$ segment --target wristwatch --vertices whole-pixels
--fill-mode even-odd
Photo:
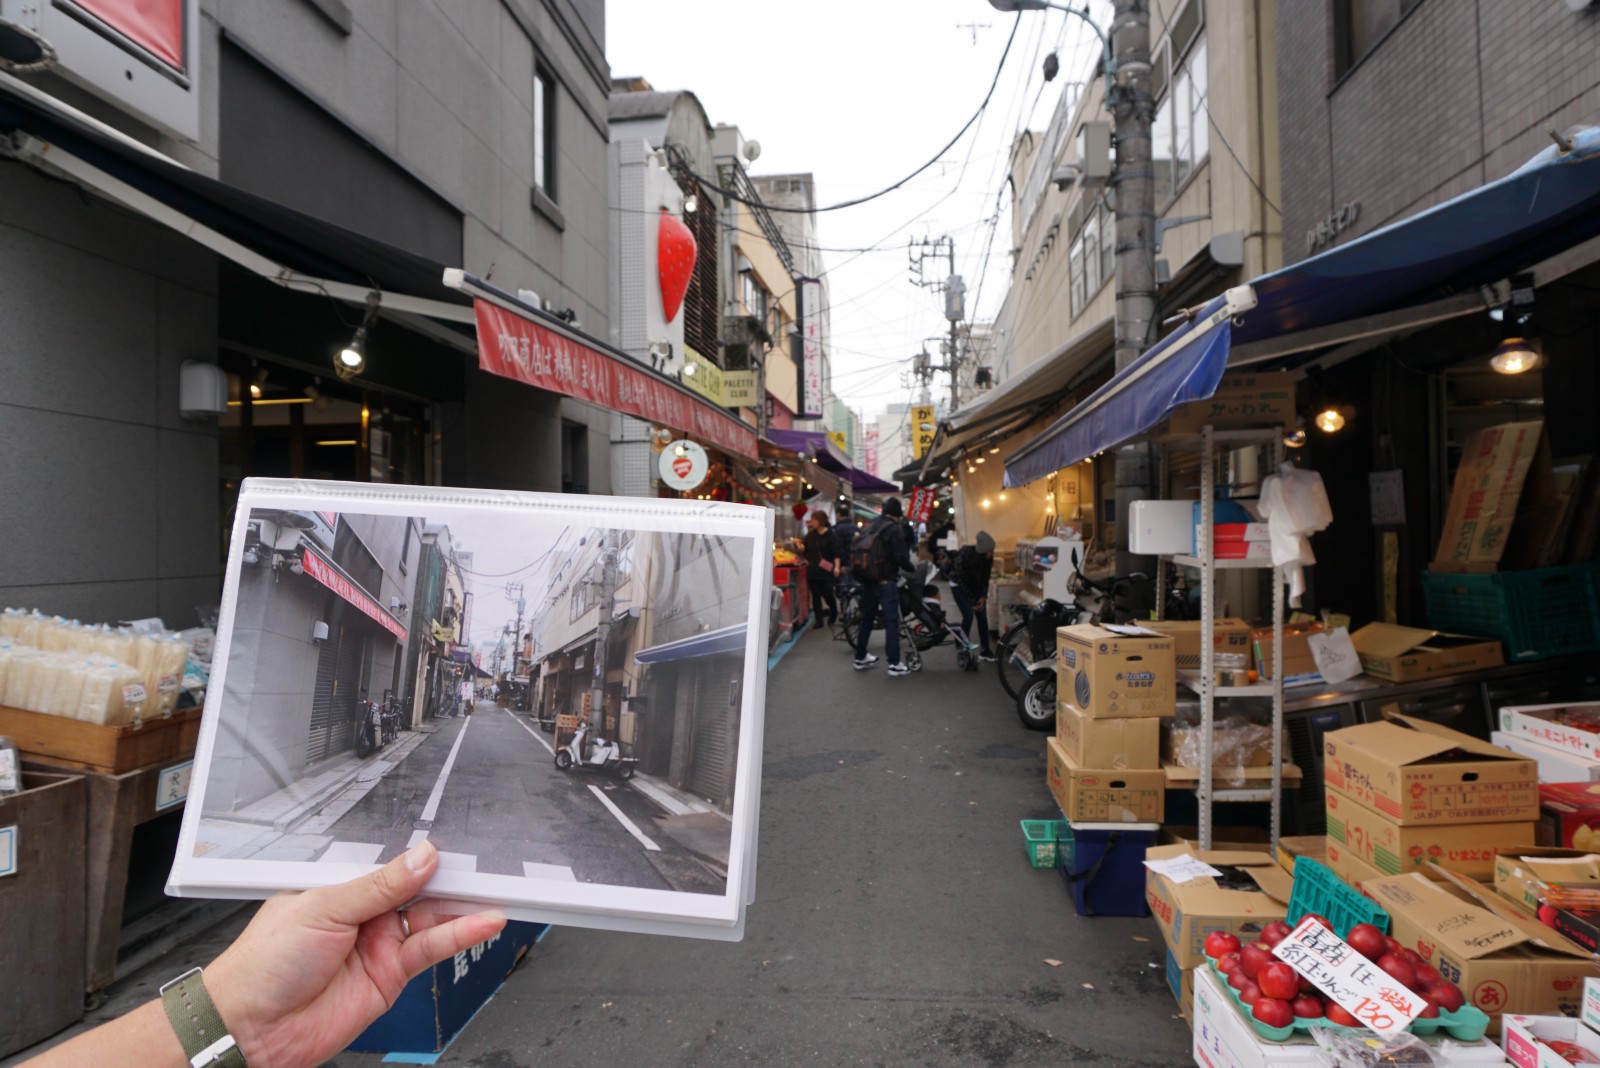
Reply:
[[[160,996],[167,1016],[193,1068],[246,1068],[246,1061],[235,1040],[228,1030],[202,982],[201,968],[195,967],[160,987]]]

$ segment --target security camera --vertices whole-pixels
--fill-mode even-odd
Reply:
[[[1050,179],[1056,186],[1059,191],[1065,191],[1078,180],[1082,172],[1082,168],[1076,164],[1065,164],[1054,171]]]

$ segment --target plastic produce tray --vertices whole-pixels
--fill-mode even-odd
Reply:
[[[1287,910],[1286,921],[1293,928],[1306,913],[1315,913],[1329,920],[1340,934],[1361,923],[1370,923],[1386,934],[1390,931],[1390,919],[1387,913],[1373,901],[1349,886],[1321,862],[1308,857],[1297,858],[1294,868],[1293,888]]]
[[[1054,868],[1061,866],[1064,852],[1070,856],[1072,839],[1070,827],[1065,820],[1025,820],[1020,821],[1028,857],[1032,866],[1036,868]]]
[[[1436,629],[1463,634],[1500,638],[1510,662],[1537,660],[1600,647],[1600,620],[1596,608],[1600,568],[1593,562],[1524,571],[1470,574],[1424,572],[1422,576],[1429,624]]]

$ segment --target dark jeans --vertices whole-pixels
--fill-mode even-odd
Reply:
[[[973,599],[961,588],[952,584],[951,591],[961,615],[961,630],[971,640],[974,617],[976,615],[978,625],[979,643],[981,650],[987,653],[991,650],[991,636],[986,612],[975,612]]]
[[[877,617],[882,611],[886,654],[889,664],[900,662],[900,621],[898,587],[895,582],[880,582],[861,586],[861,616],[858,625],[855,653],[857,660],[866,657],[868,642]]]
[[[831,624],[836,621],[838,614],[838,604],[835,592],[835,583],[832,576],[824,572],[818,572],[817,577],[807,576],[807,580],[810,596],[812,615],[819,625],[824,623]]]

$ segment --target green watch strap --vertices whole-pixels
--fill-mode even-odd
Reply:
[[[246,1068],[245,1058],[222,1020],[203,983],[200,968],[196,967],[161,987],[160,994],[166,1014],[193,1068]]]

